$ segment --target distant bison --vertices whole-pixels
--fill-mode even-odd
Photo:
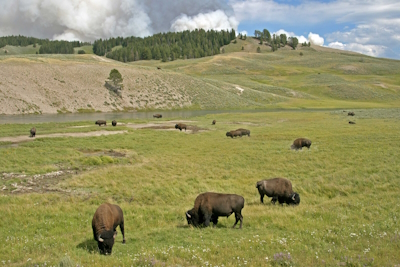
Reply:
[[[288,205],[292,204],[296,205],[300,203],[300,198],[299,193],[293,192],[291,183],[288,179],[282,178],[273,178],[271,179],[258,181],[256,184],[256,188],[258,189],[260,196],[260,200],[262,204],[263,202],[264,194],[272,198],[271,202],[274,204],[278,200],[280,204],[287,203]]]
[[[36,133],[36,128],[34,127],[33,126],[30,130],[30,137],[35,137]]]
[[[162,69],[160,68],[162,67],[157,67],[158,70]]]
[[[184,130],[185,128],[185,132],[187,128],[186,124],[180,123],[179,123],[175,125],[175,129],[179,129],[181,132],[183,128]]]
[[[106,121],[104,120],[98,120],[94,123],[100,126],[103,124],[106,126]]]
[[[213,120],[212,123],[212,125],[215,125],[216,124],[216,120]]]
[[[117,121],[115,120],[112,121],[112,126],[116,126],[117,125]]]
[[[240,128],[234,131],[239,131],[243,134],[241,135],[248,135],[249,138],[250,136],[250,130]]]
[[[355,113],[353,112],[348,112],[348,116],[355,116]]]
[[[232,228],[236,226],[240,219],[240,228],[242,228],[243,218],[241,211],[244,206],[244,199],[242,196],[234,194],[225,194],[209,192],[200,194],[196,197],[194,204],[194,208],[186,212],[186,217],[188,224],[197,227],[204,224],[207,228],[212,220],[214,228],[218,222],[218,217],[223,216],[229,217],[234,212],[236,220]]]
[[[349,121],[349,124],[355,124],[357,123],[353,121]]]
[[[98,207],[93,217],[92,224],[94,239],[98,242],[98,246],[100,253],[105,254],[111,254],[117,232],[116,229],[119,224],[122,233],[123,239],[123,243],[125,243],[124,226],[124,219],[122,210],[119,206],[107,203],[104,203]]]
[[[153,117],[156,118],[162,118],[162,115],[160,114],[154,114]]]
[[[240,131],[229,131],[231,132],[227,132],[226,135],[227,137],[231,137],[231,138],[239,136],[240,137],[242,137],[242,132]]]
[[[307,147],[309,149],[312,143],[311,140],[304,138],[299,138],[295,140],[291,146],[291,149],[299,150],[298,149],[302,150],[302,147]]]

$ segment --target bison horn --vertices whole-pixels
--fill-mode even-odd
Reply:
[[[98,236],[98,241],[100,242],[104,242],[104,239],[101,238],[101,235]]]
[[[191,218],[191,216],[192,215],[188,214],[188,212],[186,212],[186,216],[189,218]]]
[[[295,195],[295,192],[292,196],[292,200],[295,200],[296,193]]]

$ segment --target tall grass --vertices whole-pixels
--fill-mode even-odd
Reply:
[[[18,154],[0,169],[7,168],[7,172],[30,173],[34,165],[37,171],[46,172],[46,165],[61,166],[73,161],[78,172],[55,181],[54,187],[63,193],[54,192],[21,194],[9,193],[9,189],[1,191],[0,198],[1,228],[0,239],[4,245],[0,253],[0,262],[11,266],[73,264],[88,266],[274,266],[393,266],[400,263],[400,235],[397,214],[399,207],[399,177],[400,165],[398,132],[400,128],[397,109],[381,110],[356,111],[356,125],[349,125],[345,112],[277,112],[210,115],[192,118],[190,124],[209,130],[192,134],[176,131],[164,131],[149,129],[131,130],[126,134],[100,137],[45,139],[0,149],[2,160],[12,154]],[[230,229],[234,222],[234,217],[220,218],[217,228],[198,229],[188,227],[183,213],[192,207],[196,195],[206,191],[241,194],[245,199],[243,230]],[[92,235],[91,220],[95,210],[104,200],[120,205],[124,212],[127,243],[123,244],[119,232],[111,257],[101,256]],[[297,207],[261,204],[255,185],[257,181],[273,177],[288,177],[292,182],[294,190],[300,194],[301,202]],[[82,158],[97,157],[93,154],[112,150],[126,153],[122,159],[89,166]],[[313,142],[310,150],[290,151],[291,142],[298,137],[309,137]],[[238,128],[251,129],[251,137],[227,138],[225,132]],[[0,186],[11,187],[3,175]],[[210,125],[213,119],[217,119],[217,125]],[[365,116],[358,118],[358,114],[365,112]],[[13,181],[23,185],[23,180]]]

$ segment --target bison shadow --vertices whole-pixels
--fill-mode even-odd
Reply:
[[[99,251],[97,243],[94,239],[88,239],[77,245],[77,248],[85,250],[89,252],[90,253],[97,253]]]

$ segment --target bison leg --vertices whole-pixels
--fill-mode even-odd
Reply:
[[[278,197],[279,204],[283,205],[284,202],[285,204],[285,198],[283,197]]]
[[[207,215],[205,215],[204,218],[204,223],[205,227],[208,227],[210,224],[211,216]]]
[[[275,205],[275,204],[278,199],[278,198],[274,196],[273,198],[272,196],[271,203]]]
[[[125,238],[124,229],[124,222],[121,222],[120,227],[123,238],[123,242],[121,243],[125,243],[126,242]]]
[[[218,222],[218,216],[213,215],[211,218],[211,219],[213,223],[213,227],[215,228]]]
[[[264,194],[260,194],[260,198],[261,204],[262,202],[263,204]]]
[[[232,228],[236,228],[235,227],[237,224],[240,219],[240,225],[239,229],[243,228],[242,227],[243,217],[240,213],[235,213],[235,216],[236,220]]]

